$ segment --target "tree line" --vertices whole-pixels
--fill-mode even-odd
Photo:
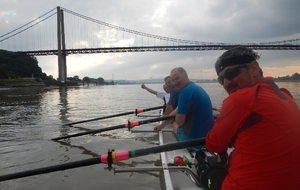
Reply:
[[[98,85],[103,85],[114,84],[113,80],[112,82],[106,82],[102,77],[94,78],[93,78],[86,76],[81,79],[80,79],[78,75],[76,75],[72,77],[68,77],[67,79],[68,81],[72,81],[81,83],[89,85],[90,83]]]
[[[38,62],[37,60],[34,56],[30,56],[20,53],[13,52],[2,50],[0,50],[0,78],[3,79],[25,78],[38,78],[42,80],[48,80],[49,78],[46,73],[43,73],[41,68],[38,66]]]
[[[276,81],[283,81],[281,82],[288,81],[296,81],[300,82],[300,74],[296,72],[297,73],[292,74],[291,76],[289,75],[284,76],[275,78]]]
[[[43,81],[47,84],[55,85],[60,83],[50,75],[49,76],[45,73],[41,71],[43,70],[38,66],[38,62],[36,57],[17,52],[12,52],[4,50],[0,50],[0,79],[12,79],[29,78],[33,78],[39,81]],[[104,81],[102,77],[95,78],[87,77],[87,76],[82,79],[77,76],[67,78],[67,83],[74,84],[83,83],[90,84],[90,83],[103,85],[104,84],[112,84]]]

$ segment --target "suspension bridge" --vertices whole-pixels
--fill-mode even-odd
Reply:
[[[219,50],[225,50],[238,45],[249,47],[256,50],[300,50],[300,39],[294,39],[278,41],[254,43],[242,43],[238,44],[226,43],[202,42],[198,41],[180,39],[156,35],[138,31],[114,25],[91,18],[61,7],[57,7],[49,11],[37,18],[7,33],[0,36],[0,49],[23,53],[32,56],[38,56],[57,55],[58,59],[59,81],[64,84],[67,77],[66,56],[70,54],[112,53],[125,52],[141,52],[172,51],[196,51]]]

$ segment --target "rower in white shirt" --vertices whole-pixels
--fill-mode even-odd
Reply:
[[[142,88],[155,95],[156,95],[156,97],[163,99],[165,104],[167,104],[169,102],[170,96],[170,90],[166,84],[163,85],[163,90],[164,88],[165,92],[159,92],[147,87],[145,84],[142,84],[141,87]]]

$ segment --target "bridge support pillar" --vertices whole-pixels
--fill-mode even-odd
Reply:
[[[65,84],[67,79],[67,71],[66,62],[65,43],[64,24],[63,10],[60,9],[60,7],[57,7],[57,30],[58,48],[58,79],[61,84]]]

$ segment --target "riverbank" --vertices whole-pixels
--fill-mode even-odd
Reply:
[[[42,87],[47,85],[42,81],[36,80],[38,79],[30,78],[24,78],[20,79],[0,79],[0,88],[4,88],[19,87]]]
[[[61,86],[63,85],[57,81],[56,80],[50,81],[43,81],[39,79],[33,78],[19,78],[17,79],[0,79],[0,88],[6,88],[25,87],[40,87],[57,86]],[[63,84],[65,86],[78,86],[81,85],[77,82],[71,81],[69,81],[65,84]]]

